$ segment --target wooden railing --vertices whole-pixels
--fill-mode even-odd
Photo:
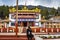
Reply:
[[[10,28],[0,28],[0,33],[7,32],[7,33],[12,32],[10,33],[17,31],[15,29],[17,28],[13,28],[9,27]]]
[[[35,28],[31,28],[33,33],[48,33],[48,32],[53,33],[56,32],[54,33],[60,32],[60,28],[45,28],[35,27],[37,28],[33,27]],[[0,28],[0,33],[7,32],[7,33],[12,32],[10,33],[15,32],[16,32],[16,28],[8,27],[10,28]],[[18,28],[18,32],[25,33],[26,33],[26,28],[22,27],[24,28],[19,27],[21,28]]]
[[[31,28],[33,33],[56,33],[60,32],[60,28],[41,28],[37,27],[35,28]],[[26,32],[26,28],[23,28],[23,32],[25,33]]]

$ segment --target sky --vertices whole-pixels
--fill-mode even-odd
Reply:
[[[57,9],[59,6],[60,8],[60,0],[19,0],[18,3],[20,5],[25,5],[26,2],[26,5],[34,5],[35,6],[40,5],[48,7],[53,7]],[[0,0],[0,6],[3,5],[13,6],[16,5],[16,0]]]

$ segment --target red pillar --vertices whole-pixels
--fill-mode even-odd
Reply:
[[[33,22],[32,26],[35,26],[35,22]]]
[[[16,37],[17,36],[18,30],[18,23],[16,21],[15,25],[16,27],[16,31],[15,29],[16,33]]]

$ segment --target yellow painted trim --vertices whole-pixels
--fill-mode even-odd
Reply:
[[[20,12],[41,12],[41,10],[37,8],[30,10],[29,11],[27,7],[23,7],[25,8],[22,8],[22,10],[17,10]],[[9,12],[16,12],[16,9],[14,8],[10,9],[9,8]]]

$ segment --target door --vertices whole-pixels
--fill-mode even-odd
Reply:
[[[27,27],[27,22],[23,22],[24,27]]]

